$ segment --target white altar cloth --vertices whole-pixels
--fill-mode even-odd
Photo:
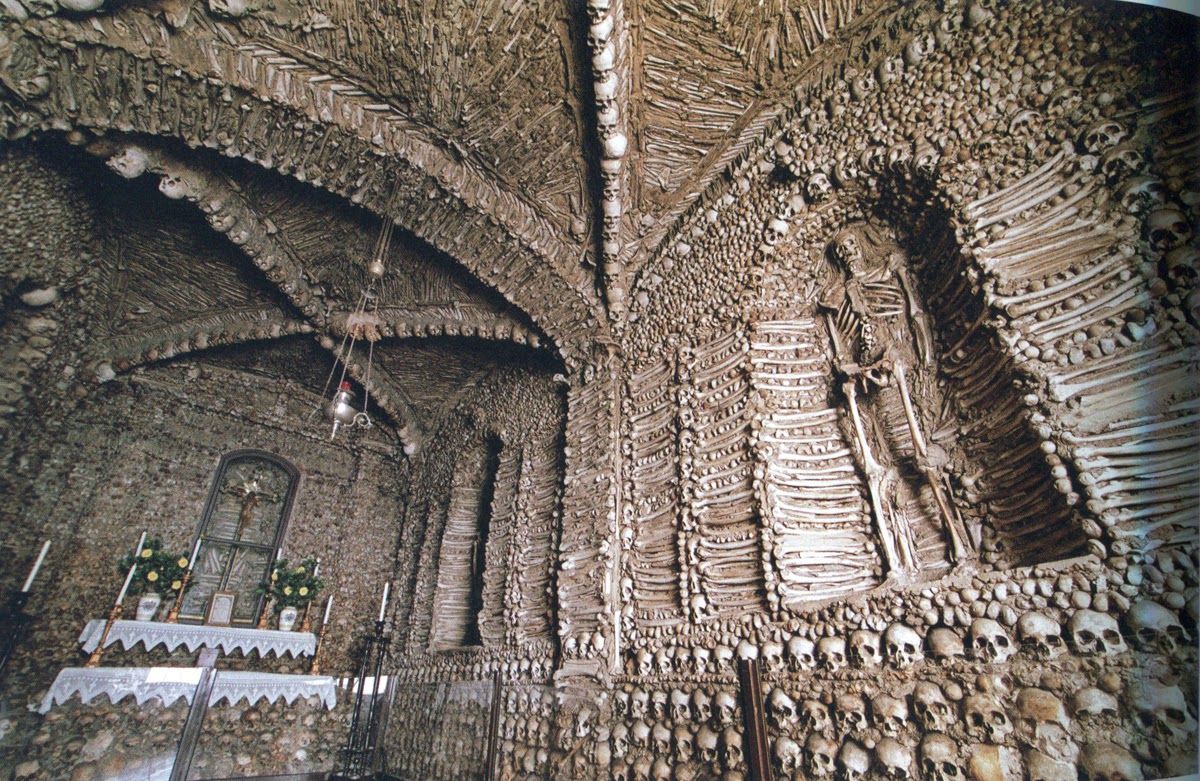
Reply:
[[[43,714],[77,694],[84,704],[103,696],[115,703],[131,694],[139,705],[155,698],[167,707],[181,699],[191,704],[202,668],[165,667],[128,667],[102,668],[66,668],[61,671],[42,702],[38,712]],[[336,688],[334,677],[218,670],[209,701],[213,705],[223,702],[234,705],[244,700],[249,707],[262,700],[273,703],[281,699],[290,705],[299,699],[318,696],[326,709],[332,709],[336,704]]]
[[[311,656],[315,653],[316,639],[313,633],[158,622],[120,620],[115,622],[107,638],[106,647],[119,642],[126,651],[141,643],[148,651],[161,644],[170,652],[183,645],[189,653],[202,648],[216,648],[226,655],[236,651],[246,654],[256,650],[263,657],[270,655]],[[84,652],[90,653],[95,650],[106,622],[102,619],[92,619],[85,627],[79,639]]]

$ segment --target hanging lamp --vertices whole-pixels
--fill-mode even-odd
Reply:
[[[384,322],[378,315],[378,286],[385,273],[385,260],[389,251],[395,225],[390,219],[385,218],[367,267],[368,281],[360,295],[355,309],[347,316],[345,333],[335,355],[335,361],[322,396],[327,395],[340,363],[341,370],[336,389],[324,411],[332,424],[331,441],[336,438],[339,428],[343,426],[366,429],[373,426],[368,410],[373,363],[373,345],[382,338],[381,328]],[[347,375],[357,345],[364,340],[367,344],[365,373],[362,379],[364,394],[361,410],[356,407],[356,397]]]

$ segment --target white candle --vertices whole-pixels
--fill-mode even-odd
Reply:
[[[332,594],[328,597],[322,621],[322,629],[327,625],[329,619],[331,608],[333,601],[333,596]]]
[[[321,562],[319,557],[318,557],[314,568],[313,575],[314,578],[318,576],[320,568],[320,564]]]
[[[51,544],[49,540],[46,540],[43,545],[38,556],[20,592],[29,592],[32,584],[43,563],[44,559]]]
[[[188,563],[188,572],[193,571],[201,544],[201,540],[199,537],[195,543],[193,551]]]
[[[390,585],[390,580],[389,582],[385,582],[378,619],[379,622],[383,622],[387,604]]]
[[[123,602],[124,598],[131,583],[132,578],[136,570],[139,558],[145,543],[147,533],[144,529],[142,533],[135,551],[134,557],[134,561],[129,570],[115,604],[120,606]]]

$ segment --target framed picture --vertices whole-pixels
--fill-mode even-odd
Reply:
[[[205,620],[205,624],[217,626],[228,626],[232,623],[233,613],[237,595],[233,592],[225,591],[217,591],[211,595]]]

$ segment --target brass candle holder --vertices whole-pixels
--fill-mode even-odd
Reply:
[[[185,572],[181,581],[181,586],[172,606],[167,615],[165,621],[168,623],[177,623],[182,604],[183,599],[192,577],[192,569],[190,566]]]
[[[85,664],[85,668],[93,668],[98,667],[102,659],[107,639],[114,624],[121,616],[123,611],[123,607],[122,603],[118,602],[111,609],[98,643]]]
[[[305,605],[302,619],[300,629],[301,632],[308,632],[312,630],[311,612],[312,600],[309,600]]]
[[[268,618],[271,612],[271,607],[273,603],[273,598],[267,597],[264,601],[263,608],[257,624],[257,629],[264,630],[268,628],[269,619]]]

